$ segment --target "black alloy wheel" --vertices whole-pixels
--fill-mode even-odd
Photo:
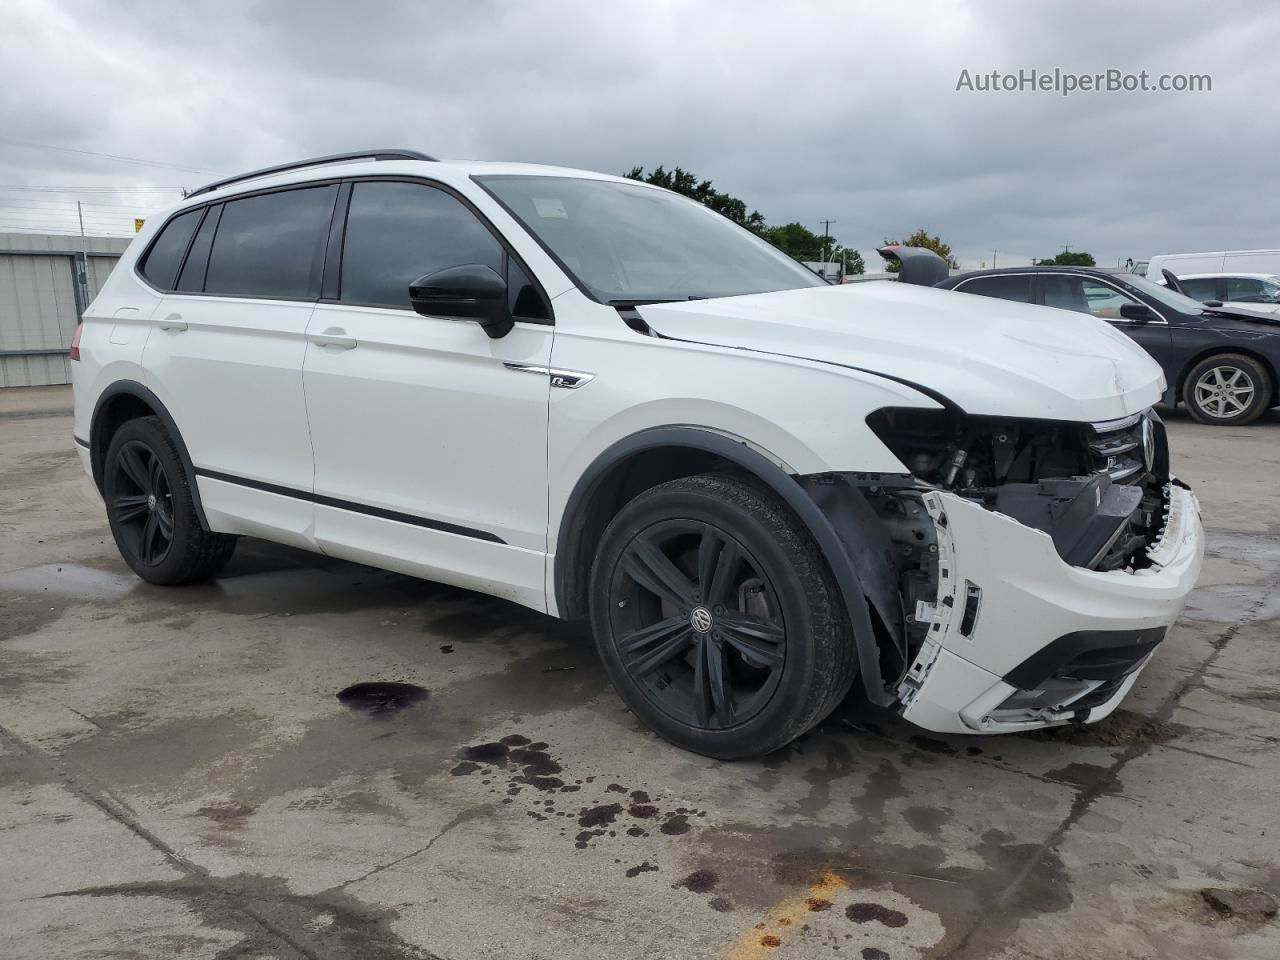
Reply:
[[[175,525],[172,486],[160,457],[144,443],[134,440],[121,445],[112,466],[114,473],[113,494],[109,507],[114,521],[121,533],[124,547],[131,551],[144,566],[155,567],[163,563],[173,546]]]
[[[593,636],[614,687],[635,716],[668,741],[705,756],[728,760],[765,755],[785,745],[828,715],[848,692],[858,669],[850,619],[825,557],[802,522],[772,492],[737,476],[704,474],[665,481],[633,497],[620,508],[601,536],[591,569],[590,606]]]
[[[622,663],[656,708],[680,723],[705,729],[727,729],[756,717],[774,693],[786,659],[786,629],[774,589],[751,553],[729,533],[705,522],[675,519],[654,524],[630,540],[610,582],[610,607],[616,647]]]

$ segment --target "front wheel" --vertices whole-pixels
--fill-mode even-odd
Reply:
[[[619,511],[602,538],[592,569],[591,614],[596,643],[615,687],[632,711],[664,738],[688,750],[723,760],[763,755],[783,746],[825,717],[848,691],[856,670],[851,630],[834,580],[816,544],[795,517],[774,497],[732,477],[704,475],[666,482],[639,495]]]
[[[128,421],[113,435],[104,460],[103,492],[112,534],[123,558],[139,577],[153,584],[172,585],[210,578],[229,560],[237,538],[207,531],[200,525],[188,479],[174,443],[158,417],[145,417]]]
[[[1201,360],[1188,374],[1184,388],[1184,400],[1192,416],[1199,422],[1214,425],[1244,425],[1256,420],[1271,404],[1270,381],[1266,371],[1258,361],[1246,355],[1220,354]]]

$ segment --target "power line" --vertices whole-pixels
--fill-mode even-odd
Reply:
[[[210,172],[205,168],[201,168],[133,157],[109,154],[64,147],[20,141],[0,137],[0,143],[32,149],[40,149],[96,158],[113,160],[119,162],[132,163],[146,166],[168,168],[203,173]]]

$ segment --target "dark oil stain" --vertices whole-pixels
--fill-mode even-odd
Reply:
[[[510,747],[524,747],[530,745],[531,741],[529,738],[519,734],[512,734],[501,738],[500,742]],[[544,749],[546,744],[542,744]]]
[[[770,934],[762,937],[759,943],[763,946],[772,948],[780,946],[782,942],[778,936]]]
[[[628,809],[628,813],[632,816],[639,819],[649,819],[655,817],[659,812],[657,806],[650,804],[634,804]]]
[[[823,898],[809,897],[806,902],[809,912],[819,912],[829,910],[832,906],[832,901]]]
[[[613,823],[622,809],[622,805],[616,802],[611,804],[600,804],[593,807],[582,809],[578,820],[579,825],[585,827],[597,827]]]
[[[920,806],[914,806],[906,809],[903,815],[909,825],[918,832],[935,837],[939,835],[942,827],[950,817],[950,811],[944,808]]]
[[[1080,787],[1086,787],[1097,782],[1100,778],[1109,772],[1106,768],[1091,764],[1076,762],[1072,762],[1059,769],[1049,771],[1044,775],[1047,779]]]
[[[633,790],[630,795],[632,801],[636,804],[649,804],[651,801],[651,797],[646,791],[640,790]]]
[[[609,792],[613,792],[626,794],[627,788],[617,783],[611,783],[605,788]]]
[[[633,878],[645,872],[656,872],[659,868],[655,865],[650,864],[647,860],[640,864],[629,868],[625,872],[626,877]]]
[[[970,746],[965,748],[968,756],[981,756],[984,752],[982,748],[975,746]]]
[[[507,745],[499,742],[489,742],[474,745],[463,748],[460,754],[462,758],[479,763],[504,765],[511,750]]]
[[[668,817],[661,825],[660,830],[663,834],[674,836],[688,833],[691,828],[686,815],[677,814]]]
[[[957,755],[958,751],[956,747],[944,741],[935,738],[917,734],[910,738],[911,745],[922,751],[940,755],[951,756]]]
[[[412,684],[400,682],[362,682],[348,687],[337,694],[337,699],[346,707],[366,713],[372,716],[382,716],[397,712],[422,701],[429,693],[423,688]]]
[[[442,644],[439,649],[442,654],[451,654],[454,650],[454,644]]]
[[[526,776],[549,776],[563,772],[561,765],[550,757],[546,750],[536,750],[531,747],[524,747],[510,750],[509,757],[510,761],[523,767]],[[502,744],[510,746],[511,737],[503,739]]]
[[[907,916],[900,911],[872,902],[860,902],[849,905],[846,909],[846,915],[849,920],[856,923],[862,923],[877,921],[891,928],[899,928],[905,926],[908,921]]]
[[[890,960],[890,955],[883,950],[873,947],[864,947],[861,952],[862,960]]]
[[[724,897],[717,897],[712,899],[708,902],[708,906],[713,910],[723,913],[728,912],[732,912],[734,908],[733,903],[728,899]]]
[[[672,885],[673,889],[683,888],[694,893],[705,893],[715,888],[719,880],[718,876],[714,871],[707,869],[700,869],[692,872]]]
[[[226,804],[204,806],[195,811],[197,815],[203,817],[224,828],[234,828],[242,826],[245,820],[254,813],[256,807],[236,802]]]
[[[469,761],[464,761],[459,763],[451,769],[450,773],[454,776],[460,776],[469,775],[481,769],[479,764]]]

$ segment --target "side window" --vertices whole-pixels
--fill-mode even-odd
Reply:
[[[1081,287],[1090,314],[1101,319],[1116,320],[1121,319],[1121,307],[1126,304],[1137,303],[1135,299],[1104,283],[1085,278],[1081,279]]]
[[[179,215],[164,226],[148,252],[140,269],[143,275],[155,286],[167,291],[172,289],[179,265],[203,213],[203,207]]]
[[[347,302],[404,307],[409,307],[408,286],[419,277],[450,267],[474,263],[487,265],[501,276],[505,268],[505,251],[497,240],[465,205],[445,191],[421,184],[390,181],[370,181],[353,183],[345,230],[339,299]]]
[[[979,277],[960,284],[956,289],[962,292],[1025,303],[1032,303],[1031,286],[1031,276],[1026,274]]]
[[[1085,296],[1082,286],[1082,278],[1076,276],[1045,274],[1039,277],[1040,287],[1044,305],[1079,312],[1087,313],[1091,312],[1089,303]]]
[[[1226,299],[1233,301],[1257,301],[1261,299],[1264,293],[1264,283],[1260,278],[1228,277],[1226,281]]]
[[[332,185],[271,193],[225,202],[210,252],[204,292],[302,300],[318,298],[329,224],[337,188]]]
[[[1217,298],[1216,286],[1218,282],[1217,278],[1194,278],[1190,279],[1180,279],[1180,283],[1186,296],[1191,297],[1202,302]]]
[[[175,289],[181,292],[201,292],[204,288],[206,269],[215,231],[221,212],[221,204],[210,208],[197,233],[184,264]]]

